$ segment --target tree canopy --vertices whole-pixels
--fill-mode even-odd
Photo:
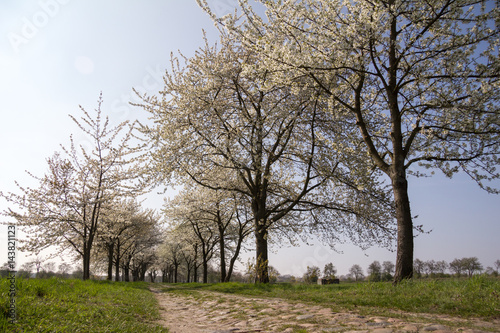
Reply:
[[[270,231],[274,231],[274,237],[289,235],[293,238],[307,228],[324,232],[333,241],[342,237],[338,231],[348,229],[348,236],[361,244],[370,244],[375,240],[391,238],[391,203],[384,188],[379,184],[376,175],[366,172],[369,166],[350,150],[342,151],[331,148],[330,131],[342,132],[339,124],[321,117],[319,111],[323,104],[308,88],[293,89],[285,84],[277,84],[270,71],[257,69],[260,58],[251,50],[222,32],[220,47],[207,45],[191,58],[182,58],[186,65],[181,67],[179,58],[172,58],[172,69],[165,77],[165,86],[158,96],[143,96],[143,106],[155,121],[154,125],[144,126],[142,130],[150,140],[151,174],[160,182],[183,184],[187,179],[210,189],[236,193],[246,198],[251,208],[256,240],[256,256],[259,282],[268,282],[268,240]]]
[[[211,11],[207,1],[197,0],[200,5],[235,38],[254,50],[262,60],[257,67],[273,73],[278,82],[294,87],[314,87],[329,105],[325,113],[344,122],[349,136],[336,133],[334,141],[340,151],[355,147],[359,153],[385,174],[392,187],[398,225],[398,241],[395,282],[412,276],[414,226],[410,209],[407,175],[423,176],[428,168],[439,168],[449,177],[462,170],[489,192],[499,193],[488,181],[498,179],[499,125],[499,23],[500,11],[495,1],[442,0],[438,1],[334,1],[316,0],[294,1],[255,1],[265,7],[265,18],[259,15],[246,0],[241,0],[239,13],[218,18]]]

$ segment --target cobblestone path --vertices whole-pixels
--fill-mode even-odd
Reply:
[[[331,308],[271,298],[257,298],[202,291],[195,296],[186,296],[152,289],[160,304],[161,324],[169,328],[171,333],[249,333],[258,332],[311,333],[330,332],[359,333],[433,332],[437,333],[460,332],[468,333],[485,332],[500,332],[500,320],[493,321],[469,320],[444,316],[403,313],[399,312],[392,318],[380,316],[364,316],[352,311],[346,312],[333,312]]]

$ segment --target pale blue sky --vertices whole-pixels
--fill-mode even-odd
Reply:
[[[114,122],[145,117],[145,113],[126,104],[133,99],[132,86],[143,92],[154,93],[161,89],[161,76],[169,65],[170,53],[180,50],[189,57],[203,43],[202,29],[206,30],[210,40],[215,41],[217,37],[213,24],[206,14],[199,9],[195,0],[133,0],[111,1],[55,0],[5,0],[0,3],[0,152],[0,190],[15,191],[14,180],[26,186],[33,183],[24,170],[40,176],[46,171],[45,159],[59,149],[60,144],[67,145],[70,133],[75,133],[76,142],[86,144],[67,114],[79,113],[78,104],[93,110],[101,90],[104,98],[103,109]],[[449,260],[476,255],[486,268],[500,257],[500,202],[498,196],[488,195],[463,175],[450,180],[440,176],[431,178],[410,180],[410,194],[413,215],[419,215],[417,222],[433,233],[419,236],[416,240],[415,257],[425,260]],[[270,263],[283,274],[303,275],[307,265],[323,266],[332,261],[342,275],[354,264],[359,264],[365,269],[372,261],[395,261],[395,254],[381,249],[371,249],[365,252],[349,245],[337,247],[345,254],[336,254],[321,244],[307,247],[275,249]],[[219,15],[234,10],[236,0],[208,0]],[[6,226],[0,226],[0,264],[6,262]],[[152,194],[147,202],[150,207],[160,209],[162,196]],[[5,202],[0,200],[0,210],[5,209]],[[18,254],[21,263],[27,259]]]

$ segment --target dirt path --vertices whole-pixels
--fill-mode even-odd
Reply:
[[[159,303],[161,315],[161,324],[169,328],[171,333],[231,333],[270,332],[300,333],[307,332],[313,333],[328,332],[361,333],[432,332],[437,333],[460,332],[468,333],[485,332],[500,332],[500,321],[490,322],[464,320],[445,316],[433,316],[405,314],[391,318],[375,316],[363,316],[353,312],[334,313],[330,308],[276,299],[256,298],[202,291],[195,296],[186,296],[152,289]]]

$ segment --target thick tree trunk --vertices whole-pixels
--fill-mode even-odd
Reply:
[[[195,262],[193,273],[193,282],[197,283],[198,281],[198,264]]]
[[[206,257],[204,255],[203,262],[203,283],[208,283],[208,261]]]
[[[412,218],[410,210],[410,203],[408,193],[408,185],[404,171],[393,177],[392,182],[394,196],[395,202],[396,216],[398,228],[397,249],[396,269],[394,279],[394,284],[396,284],[404,279],[409,279],[413,277],[413,257],[414,247]]]
[[[88,255],[84,255],[83,262],[83,280],[88,280],[90,277],[90,267],[89,269],[90,261]]]
[[[256,239],[256,275],[256,283],[270,283],[268,272],[268,243],[267,239],[268,235],[267,229],[264,223],[259,223],[257,220],[255,233]]]
[[[86,241],[84,239],[83,258],[83,280],[87,280],[90,279],[90,250],[88,245]]]

